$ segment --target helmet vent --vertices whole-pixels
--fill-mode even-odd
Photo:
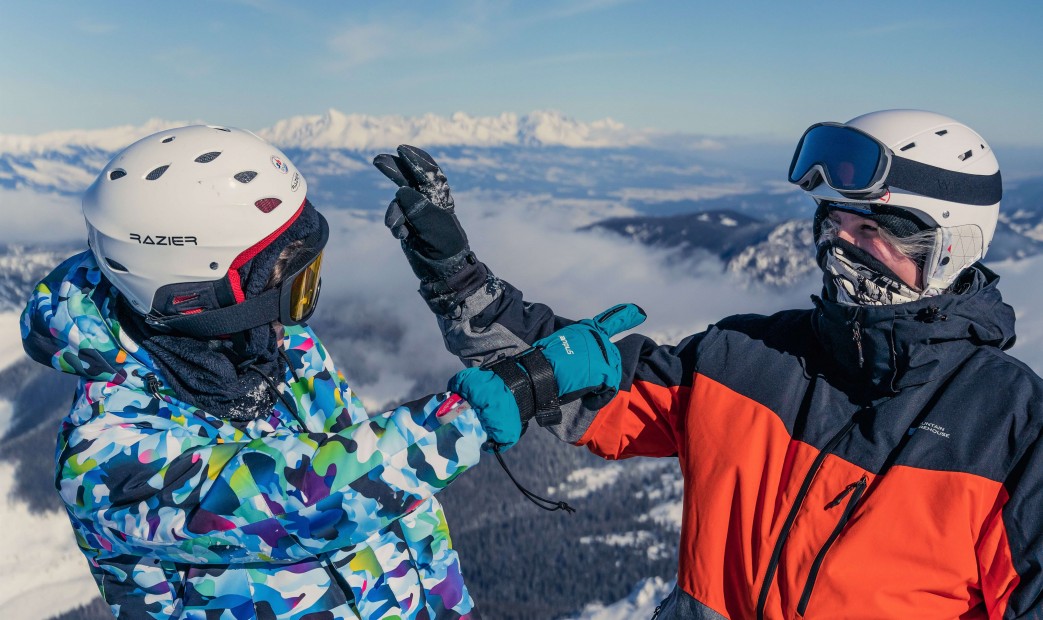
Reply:
[[[172,142],[175,138],[175,136],[169,136],[161,141],[163,144]]]
[[[214,126],[212,128],[219,131],[227,132],[231,132],[231,130],[227,128]]]
[[[963,162],[964,161],[968,159],[973,155],[973,151],[971,150],[968,150],[957,157]]]
[[[145,179],[151,181],[159,179],[166,171],[169,167],[169,165],[164,165],[154,169],[146,175]]]
[[[222,152],[208,152],[197,157],[194,161],[198,163],[208,163],[216,159]]]
[[[116,180],[123,177],[127,175],[126,171],[122,169],[114,169],[109,174],[109,180]]]
[[[282,202],[279,198],[264,198],[255,202],[255,206],[264,213],[268,213],[278,207]]]
[[[125,266],[118,262],[110,258],[105,257],[106,262],[113,270],[125,273],[129,271]]]
[[[913,142],[912,142],[900,148],[899,150],[903,152],[911,149],[915,147],[917,143]]]
[[[233,178],[241,183],[245,184],[250,182],[256,177],[258,173],[253,171],[243,171],[236,174]]]
[[[936,132],[934,133],[939,136],[943,136],[947,134],[948,132],[949,131],[944,129]]]

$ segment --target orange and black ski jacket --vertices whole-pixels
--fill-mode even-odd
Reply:
[[[685,481],[677,588],[662,604],[659,618],[1014,618],[1043,617],[1043,381],[1023,364],[1002,351],[1014,342],[1013,310],[1001,301],[994,274],[977,265],[964,280],[963,291],[896,306],[847,306],[815,298],[815,309],[730,317],[672,347],[633,334],[619,341],[625,372],[618,396],[598,412],[571,403],[557,434],[610,460],[634,456],[677,457]],[[473,364],[511,352],[567,323],[543,305],[524,302],[520,291],[496,279],[470,296],[454,317],[440,317],[448,348]]]

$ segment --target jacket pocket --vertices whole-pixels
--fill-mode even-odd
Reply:
[[[797,613],[802,616],[806,611],[813,589],[826,554],[839,536],[848,522],[858,502],[865,492],[868,482],[867,477],[864,476],[857,481],[849,485],[831,502],[826,505],[826,509],[833,508],[847,501],[838,522],[813,561],[808,577],[797,607]]]

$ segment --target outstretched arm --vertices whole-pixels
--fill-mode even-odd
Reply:
[[[434,396],[409,403],[333,433],[300,432],[284,429],[258,437],[246,436],[225,424],[211,424],[208,416],[163,417],[152,398],[141,393],[141,407],[124,399],[126,407],[115,411],[97,407],[94,417],[66,430],[58,457],[58,484],[67,508],[84,526],[78,533],[86,546],[116,555],[124,553],[197,563],[220,563],[297,560],[360,543],[412,510],[479,460],[479,447],[486,437],[469,405],[460,403],[446,416],[446,395]],[[86,408],[93,386],[88,383],[87,398],[78,403]]]
[[[401,145],[395,154],[378,155],[373,164],[401,188],[389,207],[386,220],[421,281],[420,292],[435,313],[448,350],[471,366],[487,365],[519,353],[558,330],[576,322],[557,315],[546,305],[525,300],[521,291],[497,277],[470,251],[446,177],[430,155],[414,147]],[[700,336],[691,337],[676,347],[660,346],[644,336],[631,335],[619,341],[621,377],[618,396],[600,410],[579,399],[561,405],[561,423],[546,427],[563,440],[584,445],[605,458],[621,458],[636,455],[663,456],[676,454],[678,416],[685,410],[688,392],[684,385],[690,377]]]

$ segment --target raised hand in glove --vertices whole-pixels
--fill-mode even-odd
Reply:
[[[408,145],[398,145],[397,150],[398,155],[382,154],[375,157],[373,161],[374,166],[400,187],[410,187],[419,192],[441,210],[454,213],[454,202],[446,176],[431,156],[421,149]]]
[[[608,403],[617,392],[621,378],[621,361],[618,349],[610,340],[612,336],[637,326],[645,320],[645,313],[635,304],[622,304],[566,327],[536,342],[531,349],[485,367],[464,369],[450,380],[448,389],[466,399],[476,411],[493,447],[505,450],[518,442],[524,425],[534,417],[541,426],[556,424],[561,420],[560,405],[580,398],[588,409],[597,409]]]
[[[374,166],[400,187],[394,200],[390,203],[385,216],[385,224],[396,238],[401,240],[402,248],[412,269],[421,282],[421,293],[435,312],[442,314],[447,312],[485,280],[486,270],[471,252],[466,234],[455,214],[454,203],[446,176],[429,154],[422,150],[408,145],[399,145],[397,155],[380,154],[373,161]]]

